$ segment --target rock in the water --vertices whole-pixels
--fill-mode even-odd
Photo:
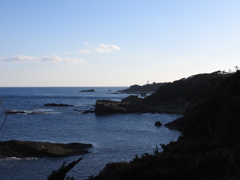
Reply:
[[[154,125],[158,127],[162,126],[162,123],[160,121],[156,121]]]
[[[21,157],[19,158],[26,157],[42,157],[46,156],[51,157],[64,157],[77,155],[85,153],[89,153],[87,149],[92,147],[92,145],[90,144],[74,143],[65,144],[61,143],[39,142],[27,141],[23,141],[12,140],[8,141],[0,142],[0,157]]]
[[[96,102],[95,109],[95,113],[98,115],[110,114],[119,113],[132,113],[141,112],[141,104],[139,103],[134,103],[127,101],[117,102],[119,101],[102,100],[97,100]]]
[[[44,106],[74,106],[72,105],[66,104],[62,104],[50,103],[46,103],[48,104],[44,104]]]
[[[171,113],[177,114],[181,114],[183,113],[183,109],[182,105],[169,103],[167,102],[159,102],[159,100],[152,98],[144,99],[140,98],[137,96],[132,95],[125,98],[121,101],[101,100],[97,100],[95,106],[95,112],[97,115],[101,115],[119,113],[168,113],[173,114]]]
[[[90,89],[88,90],[83,90],[79,92],[95,92],[95,90],[94,89]]]
[[[25,111],[19,110],[7,110],[6,109],[5,114],[14,114],[27,113]]]

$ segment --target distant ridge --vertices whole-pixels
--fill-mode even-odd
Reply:
[[[132,94],[147,93],[152,93],[156,92],[157,89],[167,83],[155,83],[155,82],[151,84],[146,84],[142,86],[140,85],[136,85],[136,84],[131,86],[127,89],[117,91],[119,92],[117,93],[127,93]]]
[[[179,80],[177,80],[171,83],[165,83],[165,85],[157,89],[156,92],[151,97],[157,98],[160,101],[165,101],[169,102],[170,101],[178,103],[184,103],[187,101],[195,103],[207,97],[214,86],[222,80],[231,75],[231,74],[220,72],[222,71],[217,71],[210,73],[206,73],[193,75],[187,78],[183,78]]]

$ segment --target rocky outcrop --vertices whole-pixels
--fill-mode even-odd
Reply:
[[[130,113],[141,112],[142,105],[141,104],[141,99],[136,96],[131,96],[124,99],[120,102],[119,101],[103,100],[97,100],[96,102],[95,109],[95,113],[98,115],[106,114],[123,113]]]
[[[5,114],[15,114],[26,113],[26,111],[18,110],[7,110],[6,109]]]
[[[95,110],[95,114],[100,115],[108,114],[123,113],[128,113],[139,112],[139,110],[130,103],[126,102],[122,102],[106,100],[97,100],[96,103]]]
[[[184,106],[181,104],[172,103],[168,102],[161,102],[147,99],[149,100],[145,101],[143,98],[138,98],[138,96],[137,96],[132,95],[128,97],[119,102],[120,101],[102,100],[97,100],[96,102],[95,109],[95,113],[98,115],[110,114],[121,113],[162,113],[179,114],[183,114],[184,112]]]
[[[95,90],[94,89],[90,89],[88,90],[83,90],[78,92],[95,92]]]
[[[156,121],[154,125],[158,127],[162,126],[162,123],[160,121]]]
[[[44,106],[75,106],[73,105],[66,104],[62,104],[60,103],[61,104],[52,103],[46,103],[48,104],[44,104]]]
[[[74,143],[65,144],[61,143],[39,142],[27,141],[23,141],[12,140],[8,141],[0,142],[0,157],[17,157],[21,158],[26,157],[42,157],[46,156],[51,157],[64,157],[77,155],[85,153],[89,153],[87,149],[92,147],[92,145],[90,144]]]

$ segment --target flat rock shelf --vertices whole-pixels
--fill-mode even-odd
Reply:
[[[62,144],[64,143],[57,143],[43,142],[25,141],[12,140],[8,141],[0,142],[0,158],[11,157],[16,157],[20,158],[29,157],[45,157],[43,156],[52,157],[62,157],[73,156],[81,154],[88,153],[88,148],[92,148],[92,144],[74,143]]]

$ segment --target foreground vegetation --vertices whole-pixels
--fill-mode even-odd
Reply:
[[[123,163],[112,167],[109,172],[104,175],[99,175],[95,177],[91,177],[88,179],[102,180],[106,179],[125,180],[153,180],[157,179],[170,180],[179,180],[183,179],[200,180],[235,180],[240,179],[240,130],[240,71],[237,71],[225,78],[213,88],[208,98],[198,104],[187,116],[182,127],[182,135],[177,142],[172,142],[167,145],[161,145],[163,151],[159,152],[157,147],[153,155],[145,154],[140,157],[136,157],[129,163]]]

